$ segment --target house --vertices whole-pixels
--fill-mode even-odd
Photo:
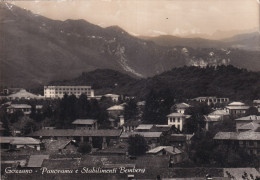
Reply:
[[[26,115],[27,115],[31,114],[31,110],[32,106],[27,104],[11,104],[11,105],[7,107],[7,113],[10,113],[11,114],[15,112],[16,111],[21,111]]]
[[[163,135],[161,140],[164,141],[165,144],[169,144],[181,149],[185,150],[187,149],[189,144],[191,144],[191,139],[193,136],[193,134],[180,134],[174,133],[176,134],[169,134],[164,136]]]
[[[240,102],[233,102],[229,104],[227,104],[229,105],[225,107],[228,113],[232,116],[236,117],[240,117],[246,115],[247,111],[248,113],[249,106],[246,106],[244,103]]]
[[[170,157],[170,166],[171,168],[173,164],[175,164],[179,163],[183,161],[185,157],[184,152],[180,149],[177,148],[173,146],[158,146],[158,147],[151,149],[149,151],[148,150],[146,154],[149,155],[157,156],[161,156],[165,155]]]
[[[256,107],[258,110],[259,113],[260,111],[260,100],[253,100],[253,104],[255,108]]]
[[[106,97],[111,98],[113,102],[118,102],[120,95],[114,94],[105,94],[104,97]]]
[[[70,95],[74,94],[77,98],[78,97],[82,94],[84,94],[88,96],[89,97],[94,97],[94,90],[90,88],[92,87],[90,86],[44,86],[44,97],[47,98],[63,98],[63,97],[65,94]]]
[[[135,130],[139,132],[147,132],[151,131],[154,126],[153,124],[140,124]]]
[[[12,94],[7,96],[6,98],[11,99],[9,100],[22,99],[43,99],[44,97],[36,95],[32,93],[28,92],[24,89],[21,89],[21,90]]]
[[[235,119],[236,126],[236,130],[237,129],[243,125],[253,122],[256,122],[260,123],[260,116],[252,115],[248,116]]]
[[[3,149],[8,149],[6,150],[13,149],[17,149],[26,147],[33,148],[33,149],[40,150],[41,148],[41,142],[39,140],[29,137],[1,137],[0,141],[2,150]]]
[[[106,148],[109,143],[111,139],[118,140],[121,134],[121,130],[111,130],[107,129],[99,130],[94,130],[76,129],[41,129],[30,134],[27,136],[34,137],[35,137],[43,139],[48,139],[52,138],[56,140],[63,139],[73,139],[77,141],[78,142],[88,142],[92,145],[94,141],[98,141],[100,140],[102,144],[102,149]]]
[[[107,111],[110,117],[111,116],[113,118],[117,118],[121,115],[123,115],[124,109],[124,105],[115,105],[107,109]]]
[[[98,127],[97,120],[93,119],[77,119],[71,123],[76,127],[74,128],[81,129],[88,129],[92,130],[90,129],[94,130],[98,129]]]
[[[210,115],[215,115],[220,116],[221,120],[226,120],[230,118],[229,116],[230,116],[228,111],[225,109],[218,109],[209,114]]]
[[[260,126],[259,122],[260,123],[259,121],[258,123],[254,121],[246,124],[244,124],[236,128],[236,131],[239,132],[249,131],[253,131],[257,130]]]
[[[260,134],[259,129],[258,129],[254,131],[236,132],[219,132],[215,135],[213,139],[218,143],[221,144],[225,144],[230,146],[233,148],[243,148],[249,154],[254,154],[259,156],[260,154]]]
[[[168,118],[168,125],[172,125],[174,126],[181,131],[182,131],[183,127],[183,124],[184,126],[186,120],[190,117],[189,115],[185,115],[181,113],[172,113],[167,116]]]
[[[137,134],[142,136],[147,140],[148,144],[153,145],[158,145],[160,141],[160,138],[162,134],[162,132],[122,132],[121,136],[120,137],[121,141],[127,140],[130,136],[135,135]]]
[[[189,104],[183,103],[178,103],[180,104],[176,104],[176,110],[179,114],[180,113],[184,114],[186,110],[187,109],[191,107]]]
[[[129,120],[125,122],[124,121],[123,128],[123,132],[129,132],[127,131],[131,132],[135,131],[137,127],[141,124],[141,121],[139,120]]]
[[[47,139],[43,140],[43,141],[46,151],[53,152],[57,152],[65,154],[69,154],[77,152],[77,144],[74,140],[68,139],[58,139],[60,140]]]
[[[199,97],[192,99],[194,100],[201,103],[207,103],[208,105],[220,103],[222,104],[223,103],[227,103],[229,102],[229,98],[218,98],[214,96],[210,97]]]
[[[220,123],[221,121],[222,123],[221,116],[217,115],[209,115],[205,116],[207,115],[204,116],[206,124],[205,127],[205,129],[208,131],[213,128],[214,128],[214,126]]]

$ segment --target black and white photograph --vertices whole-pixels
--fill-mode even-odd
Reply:
[[[260,0],[0,0],[0,163],[1,170],[0,179],[5,180],[149,180],[260,180]]]

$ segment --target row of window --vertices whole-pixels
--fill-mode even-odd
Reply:
[[[177,122],[175,121],[180,122],[181,118],[169,118],[170,122]]]
[[[66,91],[71,90],[91,90],[91,88],[47,88],[49,89],[45,88],[44,90],[46,91],[47,90],[53,90],[57,91],[58,90],[62,91],[63,89],[63,91],[68,90]]]

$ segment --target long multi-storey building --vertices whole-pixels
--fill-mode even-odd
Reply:
[[[90,86],[44,86],[44,97],[47,98],[62,98],[66,92],[67,95],[71,95],[73,94],[77,97],[78,97],[82,94],[86,94],[89,97],[94,97],[94,90],[90,88],[92,87]]]

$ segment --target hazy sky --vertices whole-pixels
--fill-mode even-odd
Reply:
[[[259,4],[258,0],[83,0],[61,0],[57,1],[13,1],[14,4],[30,10],[35,13],[45,16],[49,18],[58,20],[75,19],[84,19],[94,24],[104,27],[114,25],[118,25],[130,33],[138,35],[147,35],[152,36],[164,34],[176,35],[197,34],[195,33],[211,34],[218,30],[224,31],[254,29],[259,27]]]

